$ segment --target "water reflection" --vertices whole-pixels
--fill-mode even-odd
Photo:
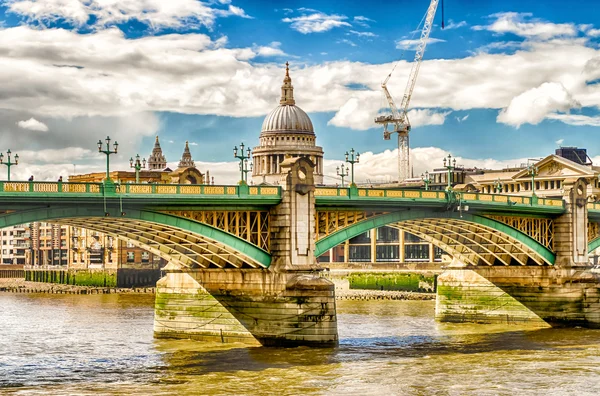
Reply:
[[[338,303],[340,343],[339,348],[270,348],[179,340],[157,340],[152,337],[153,299],[152,295],[22,295],[0,294],[0,393],[26,395],[46,394],[61,395],[79,394],[210,395],[328,395],[333,394],[356,395],[427,395],[431,394],[454,395],[470,394],[493,395],[533,394],[538,395],[597,394],[600,390],[600,331],[583,329],[536,329],[522,326],[437,324],[433,318],[434,303],[430,301],[342,301]]]

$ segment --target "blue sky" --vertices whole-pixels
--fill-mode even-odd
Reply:
[[[113,162],[115,167],[127,168],[130,155],[148,155],[158,134],[169,163],[179,161],[186,139],[200,169],[209,169],[219,182],[235,182],[236,165],[232,160],[232,147],[242,141],[256,146],[264,116],[277,105],[285,62],[289,60],[297,104],[309,113],[327,160],[328,181],[334,182],[335,167],[350,147],[366,153],[357,173],[366,181],[393,179],[396,173],[395,140],[383,141],[381,130],[371,122],[383,102],[379,86],[397,60],[401,60],[388,86],[399,103],[415,51],[407,40],[419,38],[416,30],[430,1],[270,1],[122,0],[118,1],[82,0],[1,0],[0,60],[5,68],[0,80],[0,149],[19,152],[22,164],[13,171],[22,178],[34,173],[39,181],[71,173],[75,163],[79,172],[102,170],[103,158],[94,151],[96,141],[108,134],[119,141],[121,153]],[[436,11],[435,24],[411,102],[413,165],[417,174],[436,166],[449,152],[467,166],[501,167],[548,155],[560,144],[584,147],[600,162],[600,22],[600,12],[594,1],[579,1],[577,7],[566,7],[564,1],[444,1],[445,30],[441,29],[441,7]]]

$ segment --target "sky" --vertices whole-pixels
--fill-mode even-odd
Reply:
[[[105,156],[97,152],[96,142],[108,135],[119,142],[119,153],[111,157],[111,170],[127,170],[131,156],[149,157],[157,134],[170,166],[177,166],[187,140],[198,169],[209,170],[216,184],[233,184],[240,178],[232,147],[241,143],[256,147],[264,117],[278,105],[285,64],[289,60],[296,104],[308,113],[325,154],[325,183],[339,183],[334,169],[343,162],[344,152],[352,148],[362,153],[355,175],[359,182],[391,181],[397,179],[397,151],[395,138],[386,142],[373,119],[386,104],[380,84],[396,66],[387,86],[398,103],[403,96],[428,0],[365,1],[149,0],[0,0],[0,152],[19,153],[19,165],[11,169],[11,179],[55,180],[60,176],[105,170]],[[596,165],[600,165],[600,9],[595,0],[579,0],[576,7],[565,1],[510,0],[496,1],[445,0],[443,12],[439,5],[409,108],[411,159],[414,175],[442,166],[442,158],[451,153],[459,165],[498,169],[552,154],[559,145],[584,147]]]

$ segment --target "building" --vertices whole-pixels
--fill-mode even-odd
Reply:
[[[289,74],[289,64],[286,62],[286,72],[281,90],[280,104],[266,116],[262,125],[259,141],[259,145],[252,150],[252,183],[257,184],[266,184],[277,185],[285,175],[281,169],[280,164],[284,159],[292,157],[305,157],[310,159],[315,166],[314,179],[316,184],[323,184],[323,149],[316,145],[316,137],[312,123],[309,117],[300,107],[296,106],[293,94],[292,80]]]
[[[29,242],[30,254],[25,264],[32,265],[45,266],[49,265],[56,266],[67,266],[69,249],[68,238],[68,231],[69,227],[55,224],[40,222],[28,224],[30,238]]]
[[[167,167],[166,159],[162,152],[157,135],[153,150],[147,163],[148,169],[140,169],[139,176],[140,183],[175,184],[209,184],[209,171],[202,173],[196,168],[190,152],[187,140],[178,168],[174,170]],[[68,182],[79,183],[101,183],[106,177],[106,173],[97,172],[88,174],[69,176]],[[111,179],[116,182],[121,183],[136,183],[136,171],[128,170],[130,171],[113,171],[109,173]]]
[[[17,225],[18,226],[3,228],[0,234],[0,256],[1,264],[12,264],[25,265],[29,257],[30,239],[29,227],[27,224]]]
[[[458,191],[469,190],[487,193],[500,192],[506,194],[520,196],[530,196],[534,193],[538,196],[544,198],[562,198],[564,184],[575,178],[585,178],[591,181],[587,188],[587,196],[590,201],[597,201],[600,196],[600,191],[598,183],[598,178],[600,174],[600,168],[593,165],[587,158],[586,150],[571,147],[557,149],[555,153],[535,162],[501,170],[480,170],[476,173],[468,174],[465,178],[464,184],[455,186]],[[568,158],[561,156],[565,154]],[[576,161],[569,159],[573,157]]]

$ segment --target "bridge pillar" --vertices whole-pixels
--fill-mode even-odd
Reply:
[[[448,322],[507,323],[527,323],[536,325],[570,327],[578,326],[596,328],[600,328],[600,276],[586,268],[578,267],[563,268],[547,266],[495,266],[491,267],[450,268],[439,275],[437,282],[436,319]]]
[[[288,173],[283,184],[282,201],[269,211],[270,241],[272,261],[269,269],[183,269],[171,264],[166,267],[166,276],[157,283],[155,324],[154,329],[156,337],[192,338],[207,339],[225,342],[232,341],[256,342],[266,345],[335,345],[338,340],[334,283],[319,276],[315,255],[315,204],[313,170],[314,166],[310,160],[303,158],[292,158],[282,161],[281,168]]]
[[[587,232],[588,223],[587,202],[587,180],[581,178],[579,179],[566,179],[563,184],[564,191],[564,197],[566,212],[562,215],[554,220],[554,250],[556,254],[555,266],[560,267],[589,266]]]

